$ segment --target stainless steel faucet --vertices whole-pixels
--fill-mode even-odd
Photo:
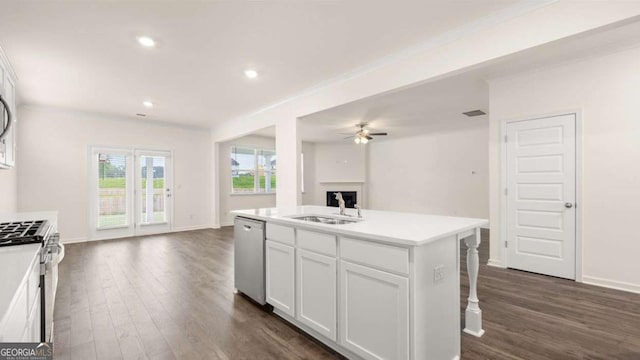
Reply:
[[[357,211],[357,216],[358,218],[362,218],[361,211],[361,207],[357,204],[355,204],[354,207]]]
[[[338,193],[335,193],[335,198],[338,202],[339,208],[339,214],[341,215],[345,215],[345,202],[340,192],[336,192]]]

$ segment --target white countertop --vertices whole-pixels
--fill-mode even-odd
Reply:
[[[484,226],[488,225],[488,220],[482,219],[445,216],[361,209],[363,220],[355,223],[336,225],[317,223],[289,218],[293,216],[312,215],[330,215],[338,218],[338,208],[317,206],[299,206],[297,207],[252,209],[230,211],[234,215],[304,228],[320,230],[344,235],[403,245],[417,246]],[[346,209],[346,213],[351,215],[356,213],[356,209]],[[352,220],[357,218],[347,217]]]

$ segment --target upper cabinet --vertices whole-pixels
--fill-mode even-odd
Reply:
[[[12,123],[8,133],[0,142],[0,168],[10,168],[15,165],[16,155],[16,117],[17,108],[16,105],[16,77],[7,58],[1,47],[0,49],[0,93],[5,100],[9,104],[9,108],[13,115],[12,119]]]

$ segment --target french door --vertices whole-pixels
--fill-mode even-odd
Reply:
[[[172,157],[170,152],[164,151],[117,148],[95,148],[90,149],[90,195],[90,236],[92,240],[123,237],[168,232],[172,227]]]

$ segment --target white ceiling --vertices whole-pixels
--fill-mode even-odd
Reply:
[[[339,133],[355,133],[356,125],[362,122],[367,123],[373,132],[389,132],[388,137],[376,137],[374,141],[448,129],[487,124],[488,116],[468,117],[461,112],[480,109],[488,113],[489,97],[488,85],[482,79],[474,75],[464,74],[404,90],[360,100],[301,118],[300,127],[302,140],[316,142],[352,141]]]
[[[412,135],[418,133],[446,131],[473,126],[487,126],[488,115],[469,118],[461,112],[479,109],[489,113],[489,87],[487,81],[529,71],[533,71],[558,64],[614,52],[631,47],[640,46],[640,20],[547,44],[499,59],[459,74],[405,89],[364,99],[306,116],[300,120],[299,127],[302,139],[306,141],[321,142],[352,141],[338,134],[345,132],[355,132],[355,125],[361,122],[367,122],[376,130],[389,132],[388,137],[378,137],[375,141]],[[266,129],[257,133],[264,136],[274,136],[274,129]]]
[[[270,2],[212,1],[207,2],[181,1],[12,1],[0,0],[0,45],[4,48],[18,75],[19,96],[22,103],[62,107],[123,116],[146,113],[149,119],[206,127],[255,110],[346,72],[513,5],[515,0],[404,1],[400,4],[394,1],[285,1]],[[140,48],[135,37],[144,34],[159,41],[155,49]],[[261,75],[257,80],[245,79],[243,70],[254,67]],[[148,98],[157,104],[152,110],[144,108],[141,103]]]

